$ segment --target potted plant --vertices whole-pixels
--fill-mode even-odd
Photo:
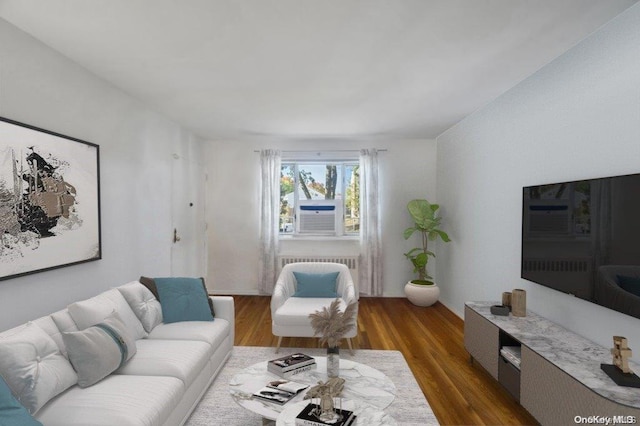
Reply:
[[[404,238],[409,239],[414,233],[419,232],[421,239],[421,247],[414,248],[404,254],[406,258],[410,260],[414,267],[414,273],[418,273],[418,279],[411,280],[405,286],[405,293],[410,301],[419,306],[429,306],[435,303],[438,299],[440,293],[439,289],[431,277],[427,274],[427,267],[429,256],[435,257],[434,253],[428,250],[428,241],[434,241],[439,237],[445,242],[451,241],[446,232],[439,229],[441,218],[436,215],[440,205],[430,203],[424,199],[415,199],[408,203],[407,208],[414,222],[414,226],[407,228],[404,232]]]

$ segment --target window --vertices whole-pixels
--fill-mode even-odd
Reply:
[[[346,161],[317,162],[307,161],[283,161],[281,167],[280,202],[280,235],[358,235],[360,225],[359,172],[358,161]]]

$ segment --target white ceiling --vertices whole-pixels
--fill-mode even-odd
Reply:
[[[240,139],[258,136],[309,137],[383,136],[407,138],[433,138],[535,72],[638,0],[191,0],[0,0],[0,16],[104,79],[207,139]]]

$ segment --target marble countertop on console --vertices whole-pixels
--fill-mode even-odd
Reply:
[[[488,320],[557,367],[601,396],[615,402],[640,409],[640,388],[619,386],[600,369],[600,363],[612,364],[612,358],[610,348],[606,348],[574,333],[528,310],[526,317],[500,316],[490,314],[490,306],[500,303],[499,302],[466,302],[467,306]],[[635,373],[640,375],[640,365],[630,362],[629,366]]]

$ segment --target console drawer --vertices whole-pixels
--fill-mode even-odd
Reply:
[[[519,402],[520,400],[520,370],[500,356],[499,358],[498,379],[504,388]]]

